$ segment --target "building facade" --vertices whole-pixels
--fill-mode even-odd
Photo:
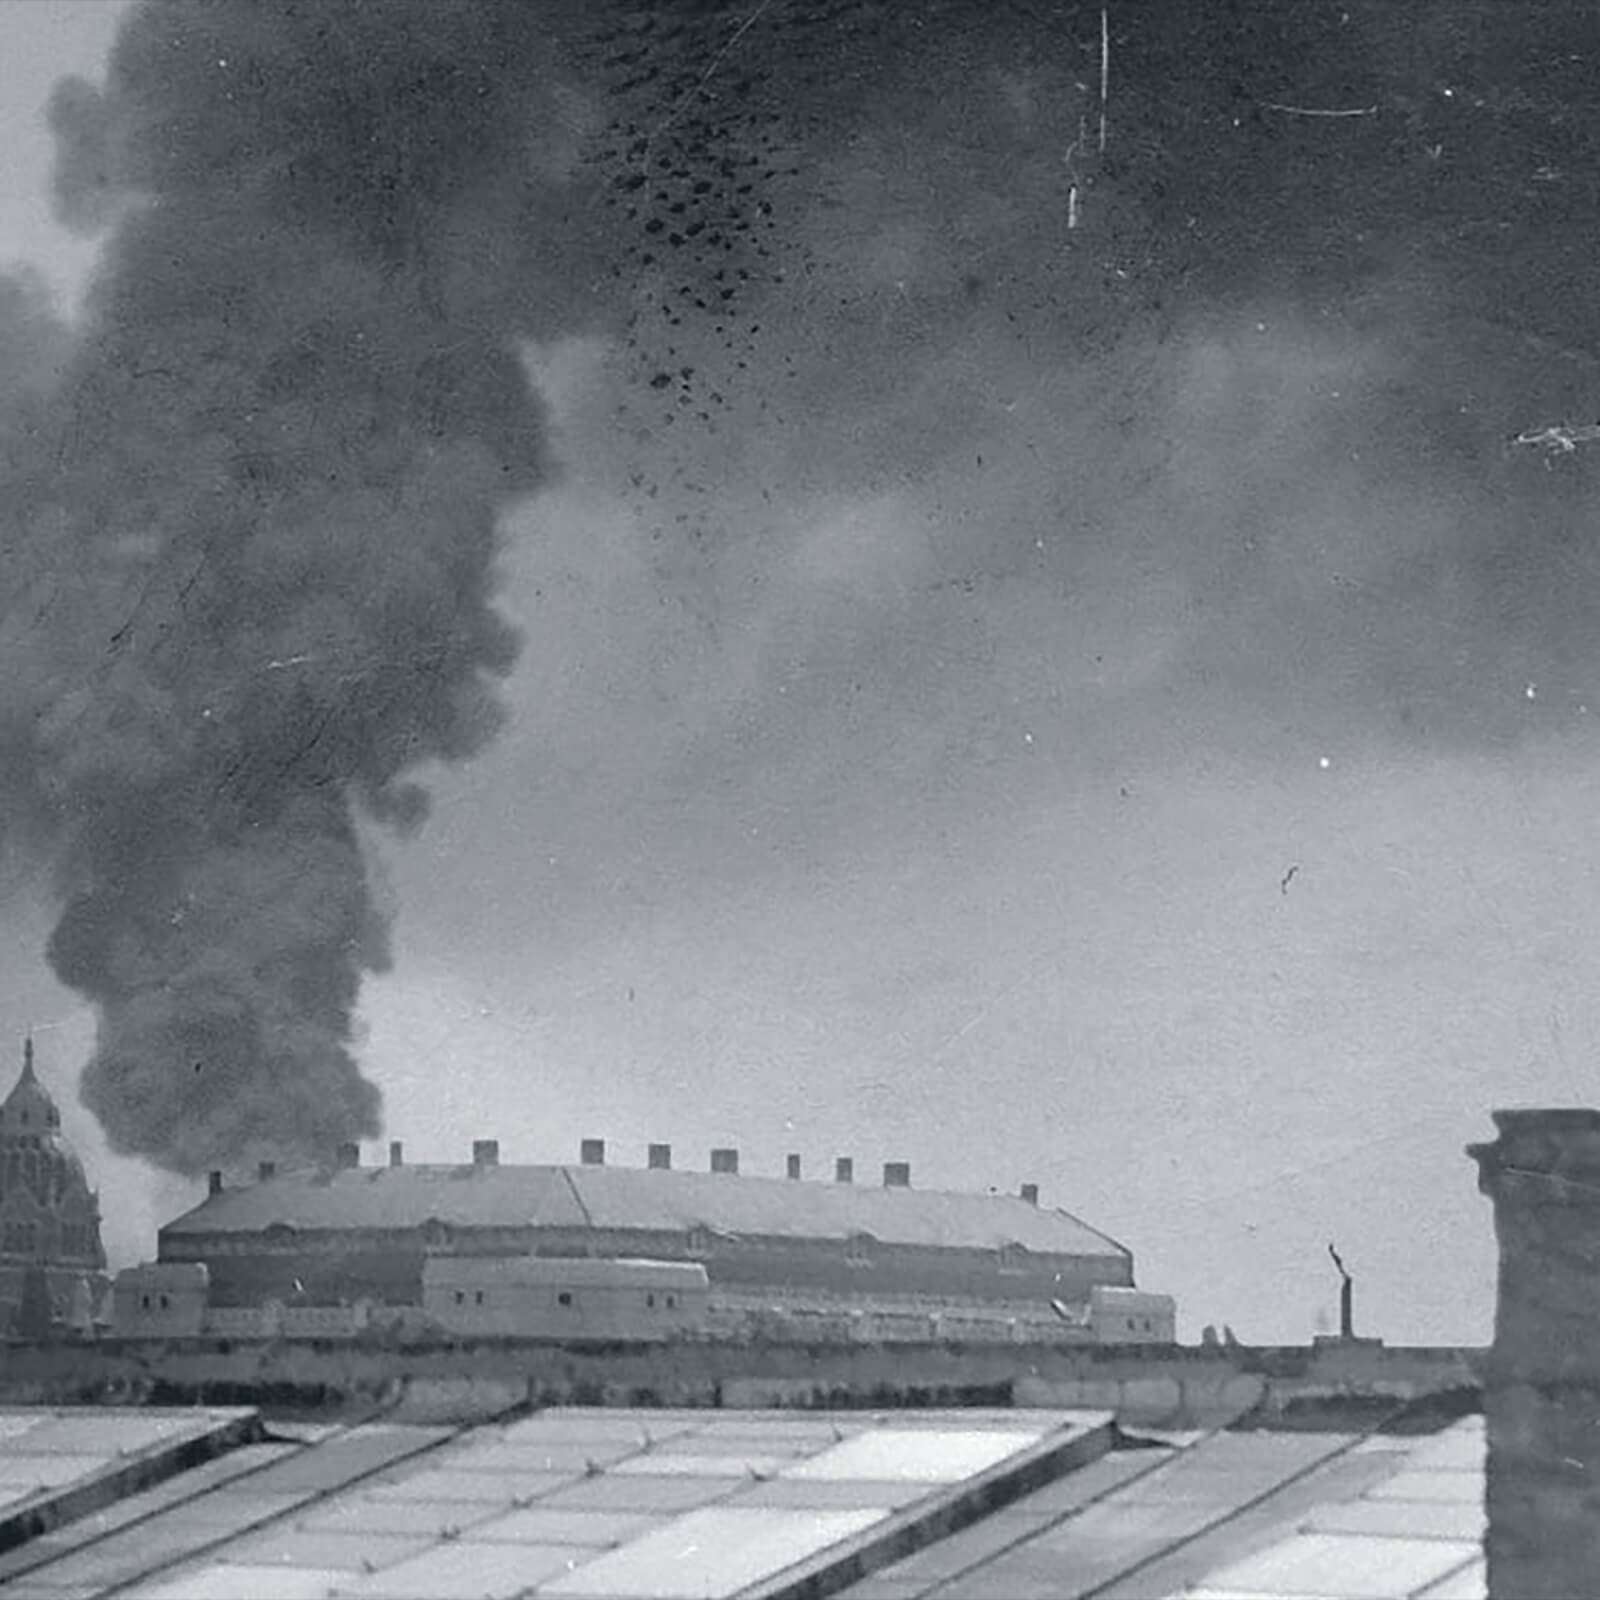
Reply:
[[[108,1288],[98,1197],[90,1188],[81,1163],[61,1132],[59,1108],[36,1076],[31,1038],[25,1043],[22,1073],[0,1108],[0,1330],[22,1336],[40,1336],[59,1326],[88,1331]]]
[[[708,1278],[711,1317],[722,1325],[868,1308],[878,1314],[905,1313],[925,1329],[929,1314],[1010,1317],[1063,1339],[1088,1338],[1097,1289],[1133,1290],[1133,1258],[1128,1249],[1063,1210],[1041,1206],[1031,1186],[1016,1196],[915,1191],[904,1163],[886,1164],[883,1186],[856,1184],[842,1161],[832,1182],[801,1182],[794,1159],[787,1179],[740,1176],[735,1151],[713,1151],[710,1171],[674,1170],[665,1146],[654,1146],[649,1168],[607,1166],[600,1141],[585,1141],[582,1161],[572,1166],[502,1166],[495,1141],[478,1141],[470,1165],[407,1165],[397,1144],[386,1166],[363,1167],[353,1145],[329,1169],[281,1173],[264,1166],[256,1183],[230,1188],[215,1174],[206,1201],[160,1230],[159,1262],[204,1264],[214,1310],[280,1305],[420,1305],[424,1297],[425,1264],[440,1257],[541,1257],[700,1263]],[[1165,1317],[1129,1329],[1150,1342],[1172,1338],[1171,1300]]]

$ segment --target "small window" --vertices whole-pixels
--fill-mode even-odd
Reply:
[[[465,1301],[464,1291],[456,1290],[454,1293],[454,1300],[456,1305],[463,1305]]]
[[[573,1298],[571,1293],[566,1291],[560,1291],[557,1296],[558,1304],[565,1307],[570,1307],[573,1303]]]
[[[168,1296],[165,1293],[159,1296],[160,1302],[160,1306],[162,1310],[169,1309],[170,1304]]]
[[[148,1311],[151,1307],[151,1297],[147,1294],[141,1295],[141,1308]]]
[[[484,1304],[484,1291],[479,1290],[475,1292],[475,1304],[481,1306]]]
[[[656,1301],[654,1293],[646,1293],[646,1303],[647,1307],[652,1308],[656,1305]]]
[[[677,1303],[676,1296],[672,1294],[666,1295],[666,1305],[668,1309],[675,1308]]]

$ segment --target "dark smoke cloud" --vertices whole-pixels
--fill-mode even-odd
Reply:
[[[384,960],[352,808],[404,823],[421,814],[417,768],[472,753],[489,734],[514,643],[492,608],[495,512],[542,481],[541,430],[511,343],[601,326],[610,362],[580,440],[639,532],[618,564],[636,628],[595,627],[605,678],[645,702],[634,741],[610,694],[573,712],[573,750],[612,772],[691,727],[640,782],[639,815],[659,815],[659,770],[698,795],[740,762],[825,811],[888,727],[913,796],[1021,746],[1017,709],[1043,684],[1100,709],[1113,745],[1141,712],[1181,739],[1329,721],[1403,742],[1506,746],[1594,683],[1591,465],[1507,450],[1508,433],[1592,408],[1600,330],[1589,293],[1595,148],[1580,63],[1594,41],[1582,8],[1508,8],[1458,29],[1450,5],[1174,4],[1114,11],[1110,145],[1094,149],[1100,8],[950,0],[566,5],[454,0],[144,6],[124,34],[106,91],[67,84],[54,99],[64,216],[117,230],[86,328],[47,417],[11,434],[4,638],[6,772],[30,775],[8,812],[52,827],[66,907],[52,954],[101,1011],[101,1046],[85,1091],[118,1143],[184,1170],[264,1152],[307,1152],[376,1127],[376,1102],[347,1051],[358,979]],[[529,679],[528,726],[560,698],[551,681]],[[1289,105],[1373,111],[1345,120],[1288,116]],[[527,761],[530,786],[556,764],[543,745]],[[40,371],[60,358],[38,324]]]
[[[571,322],[573,269],[558,243],[582,98],[559,83],[533,7],[460,0],[308,5],[289,0],[151,1],[123,28],[104,90],[69,81],[53,97],[61,214],[82,227],[117,219],[84,325],[43,417],[9,433],[3,644],[5,770],[30,775],[13,817],[48,821],[63,910],[49,949],[57,974],[95,1004],[99,1039],[81,1091],[114,1146],[183,1173],[269,1154],[306,1158],[379,1128],[379,1095],[351,1058],[352,1018],[361,977],[387,960],[357,832],[357,809],[399,826],[418,822],[427,804],[414,769],[471,755],[497,726],[494,683],[514,662],[517,638],[493,606],[497,515],[545,477],[542,419],[524,377],[516,341]]]

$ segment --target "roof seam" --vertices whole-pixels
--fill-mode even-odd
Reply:
[[[568,1188],[584,1219],[586,1225],[592,1230],[595,1226],[594,1219],[585,1202],[570,1169],[564,1166],[560,1169]]]

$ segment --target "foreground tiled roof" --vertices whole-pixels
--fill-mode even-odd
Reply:
[[[114,1594],[148,1600],[295,1600],[343,1596],[382,1600],[741,1597],[762,1600],[841,1594],[852,1600],[1447,1600],[1482,1600],[1483,1428],[1475,1417],[1431,1436],[1264,1431],[1118,1436],[1106,1416],[1017,1410],[812,1413],[563,1409],[468,1429],[388,1421],[280,1430],[0,1554],[0,1589],[8,1600],[53,1600]],[[0,1412],[0,1471],[18,1433]],[[81,1437],[101,1414],[82,1413]]]
[[[1481,1418],[1473,1416],[1436,1435],[1422,1437],[1253,1431],[1168,1436],[1141,1449],[1117,1450],[956,1534],[841,1591],[846,1600],[1288,1600],[1484,1600],[1484,1437]]]
[[[1012,1242],[1031,1252],[1094,1257],[1126,1257],[1124,1247],[1064,1211],[1034,1205],[1018,1198],[663,1170],[592,1166],[409,1166],[285,1174],[250,1187],[223,1190],[162,1229],[163,1235],[260,1231],[277,1223],[299,1229],[412,1228],[433,1219],[458,1228],[532,1224],[563,1228],[635,1229],[678,1233],[699,1226],[733,1235],[842,1239],[861,1233],[885,1243],[995,1249]]]
[[[1039,1481],[1105,1452],[1112,1440],[1109,1416],[1022,1411],[781,1416],[717,1411],[649,1412],[549,1411],[501,1426],[461,1430],[377,1422],[328,1432],[304,1445],[286,1439],[250,1446],[201,1470],[190,1496],[176,1480],[0,1556],[0,1584],[9,1600],[123,1594],[158,1600],[262,1600],[339,1596],[386,1600],[509,1600],[516,1596],[653,1597],[791,1593],[802,1582],[825,1594],[884,1551],[925,1544],[1016,1481]]]

